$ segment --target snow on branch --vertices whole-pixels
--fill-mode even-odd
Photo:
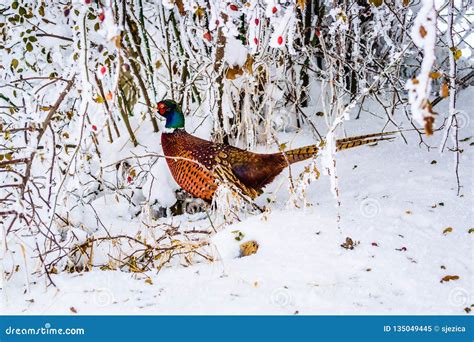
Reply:
[[[406,86],[409,91],[409,102],[411,105],[413,119],[423,126],[427,135],[431,135],[433,132],[434,114],[430,103],[428,99],[431,91],[431,83],[430,74],[435,61],[436,29],[436,20],[437,14],[434,6],[434,0],[422,0],[422,6],[416,18],[412,29],[411,36],[415,45],[423,50],[423,58],[418,75],[414,78],[408,81]]]

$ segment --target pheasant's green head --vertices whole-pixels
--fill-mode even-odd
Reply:
[[[166,120],[165,128],[184,128],[184,116],[178,104],[172,100],[166,99],[161,101],[157,105],[158,110],[160,115],[162,115]]]

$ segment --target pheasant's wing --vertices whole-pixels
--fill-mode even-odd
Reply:
[[[198,167],[202,169],[201,173],[205,173],[219,181],[230,183],[244,195],[254,199],[261,193],[244,184],[234,172],[232,166],[236,155],[244,154],[247,152],[232,146],[221,144],[213,143],[190,135],[186,137],[189,141],[192,148],[188,148],[192,157],[199,165]]]
[[[273,180],[287,165],[287,164],[281,153],[269,154],[260,154],[244,151],[244,154],[232,155],[232,170],[238,179],[247,186],[259,191]]]
[[[249,197],[253,199],[259,196],[263,192],[252,188],[247,186],[243,183],[237,178],[232,169],[232,168],[227,165],[217,164],[214,168],[214,172],[218,179],[222,182],[226,182],[237,188],[242,194]]]

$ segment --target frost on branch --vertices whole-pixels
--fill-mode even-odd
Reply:
[[[420,124],[424,126],[425,131],[427,135],[433,134],[434,113],[431,105],[429,101],[429,96],[431,92],[431,83],[430,74],[435,61],[436,29],[436,11],[434,5],[434,0],[422,0],[422,6],[413,24],[411,35],[413,41],[423,52],[423,58],[418,75],[414,78],[408,81],[406,87],[409,92],[409,101],[411,105],[412,113],[413,118]]]

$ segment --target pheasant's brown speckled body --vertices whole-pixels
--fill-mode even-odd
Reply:
[[[178,129],[171,133],[162,133],[162,146],[171,172],[175,180],[182,188],[196,197],[211,201],[218,184],[218,180],[226,180],[232,183],[242,190],[244,194],[254,198],[260,194],[262,188],[273,180],[288,164],[282,153],[268,154],[259,154],[250,152],[228,145],[209,142],[189,134],[182,129]],[[308,148],[308,154],[295,157],[299,160],[307,159],[315,153],[312,148]],[[296,161],[293,156],[289,155],[290,163]]]

